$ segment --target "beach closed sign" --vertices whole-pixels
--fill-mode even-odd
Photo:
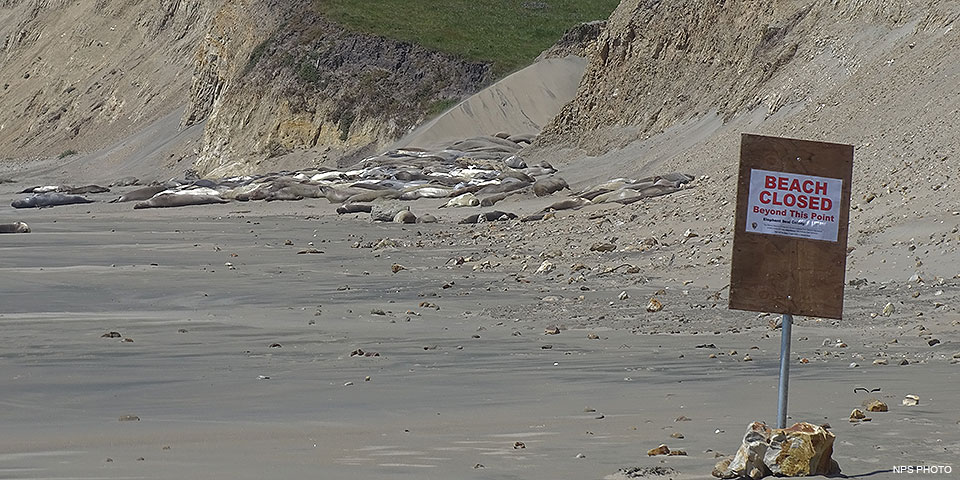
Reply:
[[[746,231],[756,233],[836,242],[838,239],[841,198],[843,180],[839,179],[757,169],[751,169],[747,212]]]
[[[767,136],[744,134],[741,139],[741,149],[731,271],[729,308],[743,310],[841,319],[842,310],[853,159],[853,147],[849,145]]]

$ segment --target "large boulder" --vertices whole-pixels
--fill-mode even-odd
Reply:
[[[715,477],[727,479],[736,478],[750,478],[756,480],[768,475],[787,476],[792,477],[814,475],[827,475],[839,472],[839,466],[832,458],[834,435],[822,427],[804,422],[797,423],[787,429],[770,429],[764,422],[754,422],[748,426],[741,445],[735,456],[726,458],[717,463],[712,473]]]
[[[833,446],[835,435],[822,427],[801,421],[786,429],[775,429],[770,439],[770,444],[764,456],[764,462],[773,474],[780,476],[788,476],[829,475],[839,471],[839,467],[836,461],[832,459]]]

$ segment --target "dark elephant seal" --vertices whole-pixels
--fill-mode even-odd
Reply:
[[[140,202],[134,205],[134,209],[159,208],[182,207],[182,206],[229,203],[229,200],[224,199],[217,195],[184,193],[171,193],[159,194],[146,201]]]
[[[549,195],[558,191],[569,188],[568,184],[563,178],[556,176],[553,176],[538,180],[534,183],[533,188],[535,195],[539,197]]]
[[[11,204],[14,208],[50,207],[64,205],[93,203],[93,201],[81,196],[64,194],[51,192],[52,193],[35,194],[18,200],[14,200]]]
[[[18,221],[13,223],[7,224],[0,224],[0,234],[15,233],[30,233],[31,231],[30,227],[26,223]]]

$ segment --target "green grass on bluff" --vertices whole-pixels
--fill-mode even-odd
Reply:
[[[619,3],[618,0],[335,0],[315,0],[314,5],[317,10],[332,20],[357,30],[422,45],[428,48],[458,55],[467,59],[493,63],[495,74],[500,76],[526,66],[542,51],[556,42],[568,28],[581,22],[606,19]]]

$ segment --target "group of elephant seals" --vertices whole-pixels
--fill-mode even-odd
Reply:
[[[71,195],[53,192],[48,193],[34,194],[27,197],[15,200],[10,205],[15,208],[40,208],[57,206],[61,205],[80,204],[93,203],[93,201],[84,197],[76,195]]]
[[[18,221],[13,223],[7,224],[0,224],[0,234],[15,233],[30,233],[31,231],[30,227],[26,223]]]

